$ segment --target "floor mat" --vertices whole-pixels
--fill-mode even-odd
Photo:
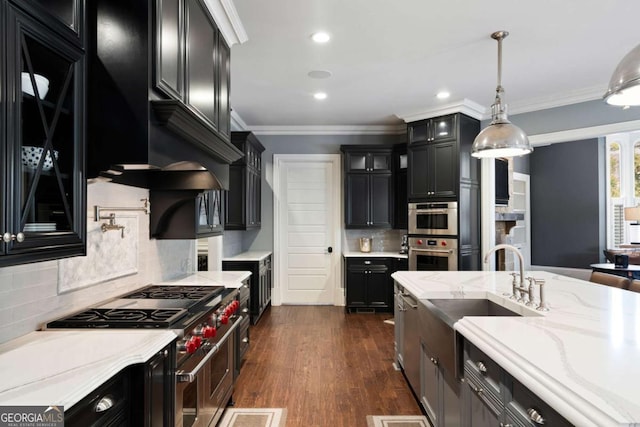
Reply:
[[[286,423],[286,409],[282,408],[227,408],[218,426],[219,427],[284,427]]]
[[[389,415],[381,416],[373,416],[369,415],[367,418],[367,426],[370,427],[431,427],[425,416],[393,416]]]

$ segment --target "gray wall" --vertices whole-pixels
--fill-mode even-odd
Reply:
[[[265,148],[262,155],[263,167],[262,172],[263,176],[262,185],[262,225],[260,230],[245,231],[243,235],[243,250],[273,250],[273,154],[340,154],[339,145],[356,144],[375,144],[398,143],[406,141],[406,135],[370,135],[296,136],[288,135],[284,136],[264,135],[256,135]]]
[[[536,265],[581,268],[589,268],[589,264],[599,262],[605,244],[604,233],[604,141],[600,139],[591,139],[581,141],[569,142],[536,148],[530,156],[531,186],[531,210],[532,264]]]

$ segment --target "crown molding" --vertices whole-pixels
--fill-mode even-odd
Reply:
[[[205,4],[215,21],[229,46],[230,47],[237,43],[242,44],[248,40],[248,36],[235,7],[233,0],[204,0]]]
[[[529,141],[534,146],[542,146],[556,143],[580,140],[590,138],[601,137],[610,134],[625,132],[637,131],[640,127],[640,120],[629,121],[589,127],[534,135],[529,135]]]
[[[234,131],[243,131],[248,130],[248,126],[240,116],[235,110],[231,109],[230,115],[231,129]]]
[[[392,134],[401,134],[406,133],[406,124],[398,125],[376,125],[330,126],[315,125],[303,126],[251,126],[250,129],[255,135],[369,135]]]
[[[600,85],[568,92],[556,94],[549,96],[534,98],[518,102],[508,103],[509,107],[508,112],[511,116],[519,114],[559,107],[596,100],[601,100],[606,90],[606,86]]]
[[[485,117],[487,109],[483,106],[469,99],[465,98],[463,100],[451,103],[424,111],[417,113],[402,115],[396,114],[396,116],[408,123],[414,121],[437,117],[449,114],[462,113],[474,118],[481,120]]]

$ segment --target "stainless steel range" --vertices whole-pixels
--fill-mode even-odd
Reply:
[[[232,396],[235,364],[236,338],[235,330],[244,318],[237,312],[240,306],[238,299],[238,290],[212,286],[156,286],[150,285],[105,303],[48,323],[45,329],[70,328],[161,328],[173,330],[178,336],[175,366],[176,370],[175,379],[175,425],[187,427],[215,425]]]

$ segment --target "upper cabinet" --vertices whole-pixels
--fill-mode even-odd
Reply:
[[[393,146],[394,185],[395,193],[394,200],[395,204],[394,209],[394,229],[399,229],[408,230],[408,204],[407,193],[408,163],[407,144],[397,144]]]
[[[262,153],[265,148],[252,132],[232,132],[231,137],[233,144],[244,153],[244,157],[229,166],[229,189],[226,193],[225,212],[225,220],[224,229],[229,230],[243,230],[261,228],[261,187]]]
[[[237,160],[243,155],[230,141],[229,83],[230,50],[203,0],[158,0],[139,2],[124,0],[87,2],[91,24],[89,38],[89,70],[92,83],[89,88],[88,135],[91,141],[88,154],[89,178],[95,177],[115,164],[150,164],[161,167],[179,161],[198,162],[210,170]]]
[[[373,146],[343,145],[340,150],[344,153],[345,185],[345,227],[354,229],[373,228],[392,228],[394,202],[393,197],[394,192],[392,152],[392,146]]]
[[[84,254],[86,250],[86,183],[84,170],[85,140],[85,50],[83,40],[83,1],[4,1],[0,2],[0,36],[4,42],[0,48],[4,66],[0,71],[0,165],[0,209],[0,266],[39,261]]]

